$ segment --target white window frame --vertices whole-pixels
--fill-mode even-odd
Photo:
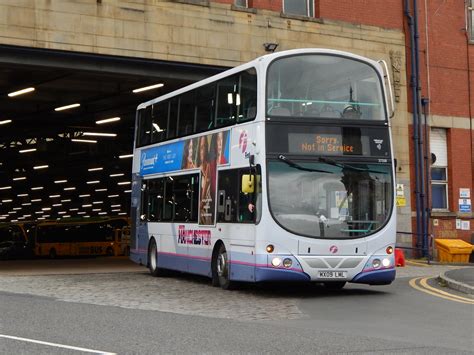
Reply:
[[[432,165],[431,169],[444,169],[445,176],[445,180],[433,180],[430,173],[431,189],[431,206],[433,211],[444,212],[449,211],[449,190],[448,169],[449,161],[448,163],[447,140],[448,134],[447,129],[443,128],[432,127],[430,139],[431,151],[434,151],[440,155],[437,161]],[[440,185],[445,186],[445,190],[446,208],[437,208],[433,207],[433,185]],[[434,137],[435,134],[442,137],[441,140],[438,138],[436,141]],[[444,141],[444,147],[440,147],[440,142]],[[437,142],[436,146],[432,146]],[[435,133],[436,130],[440,133]]]
[[[467,30],[469,37],[470,42],[474,44],[474,26],[473,28],[474,22],[474,0],[468,0],[466,3],[467,6],[466,11],[466,17]]]
[[[431,168],[442,169],[446,170],[445,171],[446,180],[435,180],[431,179],[431,184],[432,186],[436,185],[440,185],[445,186],[445,190],[446,206],[445,208],[438,208],[432,207],[433,212],[434,211],[441,211],[445,212],[449,211],[449,193],[448,176],[448,172],[447,167],[437,166]],[[431,195],[433,198],[433,188],[431,188]]]
[[[283,13],[284,13],[288,15],[302,16],[311,17],[315,17],[315,1],[313,0],[305,0],[306,2],[306,14],[304,15],[292,13],[287,11],[286,8],[286,3],[290,1],[295,1],[293,0],[283,0]],[[312,14],[311,11],[310,3],[314,4],[313,5],[312,10]]]

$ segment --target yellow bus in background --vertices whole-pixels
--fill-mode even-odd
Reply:
[[[110,218],[106,219],[82,221],[58,222],[45,222],[37,224],[35,234],[35,256],[47,256],[54,258],[64,256],[94,256],[105,255],[109,256],[126,255],[129,250],[129,235],[128,220],[125,218]]]

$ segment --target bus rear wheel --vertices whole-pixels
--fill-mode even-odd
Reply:
[[[223,289],[228,290],[235,288],[235,282],[230,281],[229,270],[229,261],[227,252],[224,244],[220,244],[219,248],[215,256],[212,264],[213,266],[212,275],[213,273],[213,285],[219,286]]]
[[[339,290],[343,288],[345,286],[346,282],[344,281],[338,281],[336,282],[325,282],[324,285],[328,290]]]
[[[164,276],[165,273],[164,270],[158,267],[158,258],[157,245],[155,239],[151,239],[148,250],[148,267],[151,274],[151,275],[155,277]]]

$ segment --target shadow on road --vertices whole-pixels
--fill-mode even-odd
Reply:
[[[337,290],[332,290],[327,288],[321,283],[276,282],[274,283],[238,283],[235,289],[228,291],[221,290],[224,292],[236,292],[242,294],[248,294],[254,296],[268,298],[268,297],[277,298],[297,298],[302,299],[313,298],[359,296],[370,295],[372,296],[389,294],[384,287],[362,285],[347,283],[343,289]],[[194,285],[205,285],[212,286],[209,278],[201,276],[171,271],[164,277],[168,279],[171,278],[177,281],[187,283]],[[145,272],[142,274],[151,277],[149,273]],[[368,287],[378,287],[369,289]],[[220,290],[218,287],[216,290]]]

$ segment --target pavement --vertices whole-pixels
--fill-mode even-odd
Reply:
[[[474,294],[474,267],[465,268],[446,271],[440,274],[439,278],[450,288],[469,294]]]

